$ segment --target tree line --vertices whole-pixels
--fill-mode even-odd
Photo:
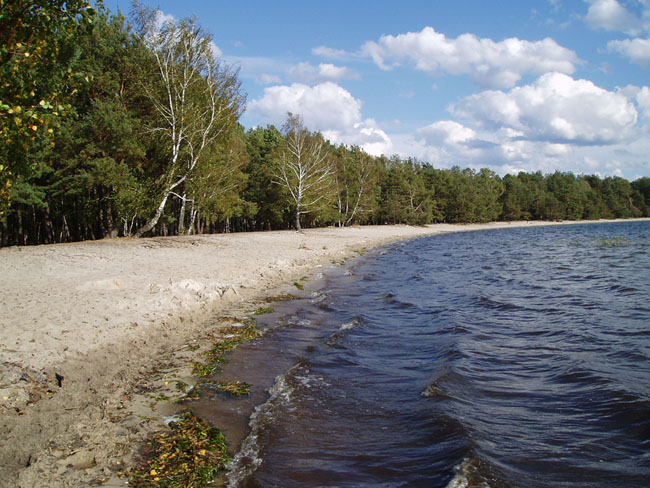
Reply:
[[[623,218],[650,216],[650,177],[630,182],[622,178],[577,175],[567,172],[520,174],[501,177],[489,169],[440,169],[411,158],[371,156],[358,147],[333,144],[305,126],[299,114],[287,114],[286,123],[279,129],[272,125],[245,130],[238,121],[246,104],[237,71],[214,56],[211,38],[192,18],[162,22],[155,11],[136,3],[129,21],[121,14],[113,15],[100,4],[94,9],[84,0],[18,0],[0,3],[0,244],[4,246],[63,242],[121,236],[174,235],[298,228],[314,226],[399,223],[419,225],[441,222],[455,223],[529,219],[536,220]]]

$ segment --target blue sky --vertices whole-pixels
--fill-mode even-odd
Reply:
[[[273,123],[280,128],[288,111],[301,114],[308,128],[320,131],[333,142],[359,145],[372,154],[411,156],[439,167],[488,167],[500,174],[556,170],[605,176],[618,175],[630,180],[650,175],[650,0],[555,0],[490,2],[483,0],[430,1],[330,0],[326,2],[300,1],[153,1],[146,4],[176,18],[194,16],[211,35],[224,62],[238,66],[248,105],[241,121],[246,128]],[[130,12],[131,0],[104,0],[111,11]]]

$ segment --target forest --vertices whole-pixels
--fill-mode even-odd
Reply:
[[[281,229],[336,225],[460,223],[505,220],[546,220],[650,217],[650,177],[630,182],[623,178],[557,172],[550,174],[534,173],[500,176],[488,169],[461,169],[462,161],[450,169],[436,168],[424,161],[394,156],[371,156],[358,147],[333,144],[305,126],[300,114],[287,114],[285,125],[246,129],[238,122],[247,102],[236,68],[214,57],[210,36],[194,18],[161,22],[155,11],[135,2],[129,18],[83,0],[0,1],[0,246],[45,244],[123,236],[179,235]]]

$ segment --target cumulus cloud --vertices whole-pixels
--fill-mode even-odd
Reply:
[[[499,149],[494,143],[480,138],[476,131],[457,122],[448,120],[442,120],[418,129],[415,133],[415,140],[425,148],[422,155],[426,160],[435,164],[456,164],[460,161],[473,165],[487,155]]]
[[[638,113],[650,118],[650,87],[627,86],[614,92],[605,90],[586,80],[577,80],[561,73],[550,73],[540,77],[535,83],[505,91],[488,90],[465,98],[450,108],[451,114],[466,118],[466,123],[450,120],[438,121],[417,129],[411,136],[390,134],[398,153],[423,159],[441,167],[455,166],[479,168],[488,165],[500,174],[537,171],[550,172],[557,170],[591,174],[595,172],[604,175],[637,173],[647,167],[647,153],[650,149],[650,139],[644,135],[649,127],[638,124]]]
[[[476,133],[473,129],[468,128],[457,122],[453,121],[439,121],[417,130],[417,134],[425,140],[429,144],[454,144],[465,143],[476,138]]]
[[[607,45],[609,51],[617,52],[627,58],[632,62],[641,66],[650,72],[650,39],[634,38],[636,39],[630,39],[610,41]]]
[[[564,48],[549,38],[534,42],[511,38],[498,42],[488,39],[480,39],[472,34],[464,34],[455,39],[448,38],[431,27],[425,27],[422,31],[403,34],[382,36],[378,42],[370,41],[364,44],[361,50],[361,54],[372,59],[381,69],[388,70],[405,62],[412,62],[418,70],[436,74],[445,73],[456,75],[467,74],[477,84],[488,87],[512,87],[526,74],[538,75],[550,71],[572,74],[579,59],[574,51]]]
[[[633,133],[638,116],[635,106],[622,94],[604,90],[590,81],[581,79],[575,81],[572,77],[559,73],[548,73],[540,77],[534,84],[514,88],[508,92],[498,91],[487,91],[467,97],[451,108],[454,114],[474,120],[480,127],[489,128],[506,127],[522,135],[517,139],[576,145],[603,145],[619,143],[623,141]]]
[[[308,62],[302,62],[297,65],[289,68],[288,73],[289,77],[294,80],[305,83],[318,83],[326,81],[337,81],[345,79],[359,79],[360,77],[358,73],[346,67],[336,66],[332,64],[322,63],[317,67]]]
[[[643,20],[630,12],[616,0],[591,0],[589,9],[585,17],[585,19],[589,26],[596,29],[601,28],[610,31],[619,31],[627,33],[631,35],[638,35],[643,29]]]
[[[288,111],[302,116],[306,126],[311,130],[321,131],[325,137],[335,143],[358,145],[371,154],[391,154],[391,140],[385,132],[377,127],[372,119],[363,119],[361,111],[362,104],[346,90],[331,81],[312,86],[296,83],[289,85],[267,87],[261,97],[250,102],[247,108],[249,112],[261,117],[267,122],[280,126],[286,118]]]
[[[636,95],[635,99],[637,103],[641,109],[643,114],[645,118],[650,119],[650,87],[646,86],[639,90],[639,91]]]

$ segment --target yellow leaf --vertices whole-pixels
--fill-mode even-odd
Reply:
[[[158,474],[157,471],[152,469],[150,472],[151,477],[152,476],[156,476]]]

